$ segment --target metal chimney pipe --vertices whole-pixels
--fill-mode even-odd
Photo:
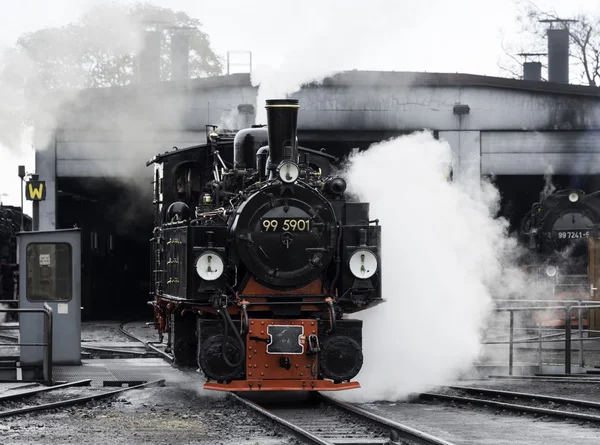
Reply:
[[[254,105],[250,104],[241,104],[237,106],[238,114],[240,118],[240,128],[247,128],[251,127],[254,123],[255,117],[255,110]]]
[[[524,62],[523,67],[523,80],[537,81],[541,81],[541,76],[542,66],[541,62]]]
[[[178,81],[189,79],[189,57],[190,35],[178,33],[171,36],[171,80]]]
[[[268,138],[270,156],[270,160],[272,168],[277,168],[282,160],[287,159],[291,159],[298,163],[297,127],[297,123],[299,107],[299,101],[296,99],[271,99],[266,101]]]
[[[146,31],[144,37],[144,46],[140,53],[138,60],[138,81],[141,83],[156,82],[160,82],[160,58],[161,48],[162,32],[158,31]]]
[[[548,29],[547,33],[548,41],[548,82],[569,83],[569,29]]]

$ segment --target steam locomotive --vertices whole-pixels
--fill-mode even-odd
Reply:
[[[0,204],[0,302],[14,302],[16,298],[18,270],[17,259],[17,247],[16,234],[20,231],[21,207],[7,206]],[[31,217],[24,215],[23,222],[24,226],[24,230],[31,230]]]
[[[589,286],[590,282],[589,265],[589,242],[596,225],[600,223],[600,191],[589,194],[577,189],[564,189],[542,197],[540,202],[535,203],[522,221],[520,234],[523,242],[530,250],[526,266],[538,279],[547,280],[553,290],[552,299],[576,299],[583,300],[590,299]],[[545,324],[564,325],[564,313],[561,318],[558,314],[545,320]]]
[[[152,270],[154,316],[161,342],[167,334],[167,344],[178,366],[198,366],[207,379],[204,388],[223,391],[282,390],[319,391],[358,388],[360,384],[352,380],[362,368],[362,321],[344,316],[381,304],[381,225],[370,217],[368,203],[354,201],[347,196],[345,180],[337,173],[339,159],[325,152],[299,147],[297,135],[298,99],[266,100],[267,126],[258,125],[235,132],[219,131],[216,126],[207,126],[207,144],[175,150],[156,156],[146,164],[154,166],[155,227],[152,240],[154,256]]]

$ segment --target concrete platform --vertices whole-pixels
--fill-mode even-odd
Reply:
[[[53,380],[70,382],[85,379],[92,379],[91,386],[103,386],[103,382],[134,381],[150,381],[164,379],[166,384],[185,381],[192,381],[197,377],[199,386],[204,384],[199,375],[195,375],[189,372],[183,372],[173,367],[162,359],[154,358],[137,359],[104,359],[82,360],[82,366],[54,366],[53,371]]]

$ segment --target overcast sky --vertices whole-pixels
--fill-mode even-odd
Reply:
[[[370,55],[354,62],[357,69],[415,70],[419,71],[464,72],[479,74],[498,75],[497,61],[502,53],[499,42],[502,33],[509,36],[515,31],[516,0],[387,0],[383,1],[333,0],[209,0],[154,0],[153,3],[176,10],[182,10],[202,21],[204,31],[208,33],[216,51],[223,56],[229,50],[251,50],[256,65],[279,65],[285,56],[294,46],[314,33],[348,34],[361,35],[369,31],[368,42],[378,42],[380,46],[372,46]],[[75,20],[91,4],[99,0],[0,0],[0,44],[11,45],[21,33],[49,26],[58,26]],[[598,8],[592,0],[536,0],[536,4],[543,8],[553,8],[561,14],[569,16],[576,12]],[[354,29],[344,29],[344,23],[351,23]],[[133,3],[133,0],[114,0],[120,3]],[[378,21],[387,26],[380,28]]]
[[[202,28],[210,37],[213,48],[222,57],[229,50],[252,50],[255,71],[264,66],[306,71],[307,75],[322,75],[323,68],[340,69],[458,72],[498,76],[505,75],[498,67],[498,60],[502,56],[501,39],[510,39],[517,30],[515,0],[302,0],[210,0],[153,0],[155,4],[186,12],[202,21]],[[99,0],[0,0],[0,46],[11,46],[20,34],[49,26],[59,26],[76,20],[84,10]],[[24,162],[33,169],[33,156],[19,160],[10,158],[0,150],[0,199],[6,204],[18,204],[18,177],[7,186],[5,177],[16,172],[15,163]],[[544,9],[552,8],[565,17],[598,8],[592,0],[537,0],[536,4]],[[134,3],[129,0],[115,0],[120,3]]]

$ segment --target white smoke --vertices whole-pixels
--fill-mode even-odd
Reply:
[[[318,13],[311,14],[310,25],[305,33],[294,30],[291,36],[287,36],[290,44],[282,55],[280,65],[258,66],[252,70],[252,84],[258,87],[256,124],[266,124],[265,100],[283,98],[299,90],[304,83],[321,80],[326,77],[341,71],[355,68],[358,61],[374,55],[380,45],[373,45],[375,36],[378,40],[382,34],[376,30],[386,29],[398,33],[400,29],[390,26],[395,20],[385,11],[399,13],[408,12],[409,5],[390,5],[389,1],[375,0],[367,7],[363,3],[344,2],[335,0],[328,2],[319,2]],[[414,15],[419,13],[414,9]]]
[[[491,46],[496,45],[497,37],[487,24],[473,22],[468,15],[456,15],[457,8],[461,8],[475,15],[512,17],[511,7],[503,2],[485,3],[474,0],[462,0],[460,7],[454,2],[434,1],[435,5],[418,0],[351,2],[342,0],[314,1],[303,2],[301,9],[285,7],[285,2],[268,1],[261,3],[260,20],[264,23],[281,24],[274,33],[270,27],[257,31],[258,36],[267,35],[260,43],[280,49],[275,60],[268,59],[268,66],[260,63],[252,68],[252,84],[258,87],[256,124],[266,124],[265,100],[283,98],[299,90],[302,84],[321,81],[326,77],[344,71],[355,69],[397,71],[480,72],[482,59],[493,60],[491,66],[496,66],[495,57],[489,53],[481,54],[476,65],[454,51],[462,45],[472,47],[472,35],[479,35],[480,42],[488,41]],[[251,17],[253,6],[239,5]]]
[[[143,46],[142,36],[139,32],[140,26],[127,16],[127,9],[123,6],[109,2],[105,4],[92,4],[84,10],[84,14],[81,18],[86,24],[85,42],[69,40],[62,36],[68,32],[44,31],[44,41],[38,39],[33,49],[23,48],[8,48],[0,50],[0,143],[0,193],[6,193],[5,204],[20,205],[20,180],[17,175],[17,164],[25,165],[27,173],[35,171],[35,161],[33,124],[36,123],[36,151],[45,150],[66,107],[78,102],[82,107],[86,99],[81,96],[81,88],[86,86],[86,78],[96,62],[94,58],[101,59],[108,54],[121,56],[139,53]],[[47,65],[50,59],[57,65],[50,70]],[[83,53],[86,49],[92,53],[88,61]],[[71,69],[79,64],[79,69]]]
[[[357,315],[364,323],[363,341],[364,365],[356,380],[361,382],[362,388],[337,395],[343,399],[355,401],[396,400],[434,385],[446,383],[470,367],[483,351],[480,342],[494,297],[507,297],[532,285],[514,264],[518,252],[516,240],[508,237],[508,221],[494,217],[498,211],[499,193],[491,184],[477,180],[446,181],[446,168],[452,157],[448,142],[435,140],[429,132],[421,132],[375,144],[366,151],[352,154],[345,175],[348,182],[348,191],[364,202],[370,202],[371,217],[379,219],[382,226],[382,272],[385,303]]]
[[[222,113],[218,124],[218,128],[224,130],[237,130],[241,129],[246,128],[248,123],[242,114],[238,112],[237,108]]]
[[[549,164],[544,175],[544,180],[545,184],[541,195],[544,197],[548,195],[553,194],[557,189],[552,180],[553,172],[553,167]]]

